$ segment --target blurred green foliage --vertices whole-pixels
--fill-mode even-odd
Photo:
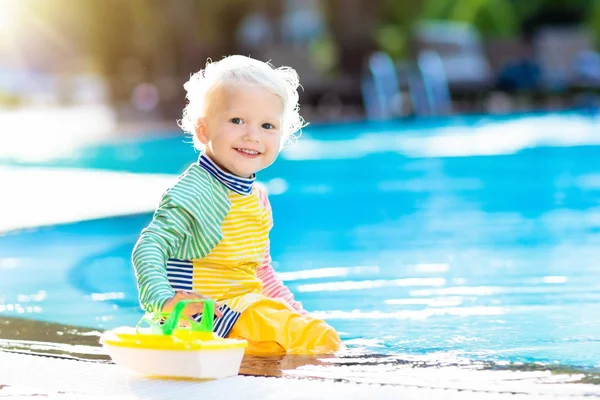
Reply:
[[[407,57],[407,46],[411,31],[416,23],[424,20],[455,21],[463,22],[473,25],[486,37],[514,37],[520,35],[527,36],[544,24],[578,24],[589,27],[593,32],[598,42],[600,42],[600,0],[424,0],[420,2],[407,2],[391,0],[381,0],[377,28],[374,34],[378,47],[396,58]]]
[[[133,70],[150,78],[159,75],[180,75],[188,73],[199,66],[208,54],[215,58],[235,51],[235,28],[246,14],[257,7],[274,14],[282,11],[283,0],[67,0],[19,0],[27,18],[35,23],[43,34],[67,42],[85,62],[86,67],[110,76],[122,74],[123,70]],[[397,58],[406,57],[414,24],[424,20],[445,20],[466,22],[473,25],[486,37],[512,37],[529,33],[545,23],[568,22],[585,24],[593,29],[600,40],[600,0],[378,0],[375,4],[376,13],[374,26],[371,34],[377,47]],[[335,49],[349,42],[332,31],[331,35],[314,42],[308,51],[319,61],[318,68],[324,71],[331,70],[334,63]],[[325,1],[323,10],[329,18],[343,12],[344,1]]]

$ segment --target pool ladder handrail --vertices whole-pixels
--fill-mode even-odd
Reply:
[[[436,51],[426,50],[419,53],[414,65],[396,65],[388,54],[381,52],[375,52],[369,57],[365,71],[361,80],[361,86],[363,101],[368,119],[374,120],[391,119],[402,114],[402,107],[403,97],[401,89],[401,75],[407,86],[414,115],[419,116],[425,116],[446,115],[451,112],[452,106],[451,94],[442,59]]]

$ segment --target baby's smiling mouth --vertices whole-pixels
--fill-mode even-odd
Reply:
[[[243,154],[243,155],[250,156],[257,156],[261,154],[259,151],[251,149],[241,148],[235,148],[236,151]]]

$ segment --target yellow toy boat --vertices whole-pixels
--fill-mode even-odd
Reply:
[[[178,303],[170,314],[160,313],[146,314],[136,328],[120,327],[102,334],[100,342],[115,363],[125,368],[147,376],[204,379],[215,379],[238,375],[247,342],[243,340],[221,338],[212,332],[215,303],[211,300],[183,300]],[[204,312],[200,323],[186,318],[189,323],[188,327],[179,326],[183,310],[187,303],[204,301]]]

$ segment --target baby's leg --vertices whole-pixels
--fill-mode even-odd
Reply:
[[[229,338],[242,338],[248,341],[247,353],[270,354],[284,353],[299,354],[330,354],[340,350],[343,346],[339,337],[335,330],[323,321],[308,315],[302,315],[289,309],[278,301],[267,299],[256,302],[243,312],[229,334]]]

